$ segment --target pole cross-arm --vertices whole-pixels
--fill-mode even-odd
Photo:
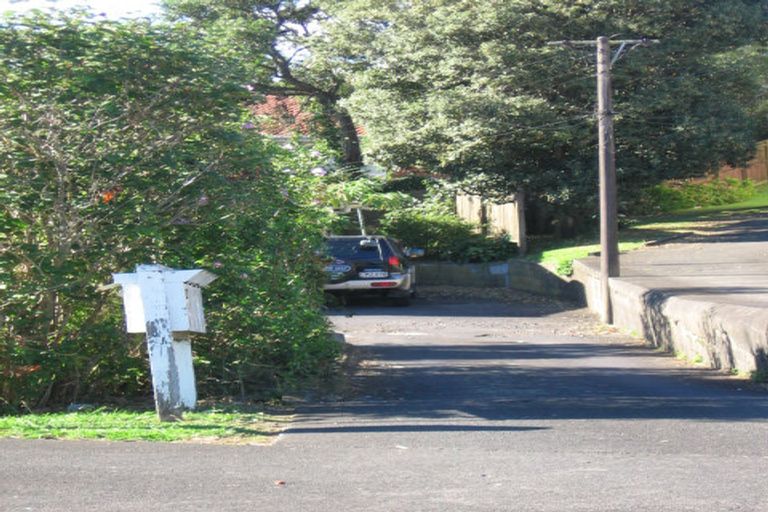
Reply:
[[[657,39],[640,38],[642,39],[631,39],[621,40],[609,39],[607,43],[611,46],[622,45],[644,45],[661,42]],[[561,40],[559,41],[552,41],[545,43],[549,46],[596,46],[597,42],[594,40]]]

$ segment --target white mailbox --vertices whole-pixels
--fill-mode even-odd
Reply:
[[[135,273],[125,273],[113,274],[114,282],[121,285],[127,332],[132,333],[146,333],[146,323],[145,306],[141,290],[140,277],[162,280],[170,322],[171,331],[175,333],[206,333],[206,328],[201,289],[216,280],[216,276],[204,270],[174,270],[161,265],[138,265]]]
[[[184,409],[194,409],[197,399],[191,345],[189,333],[205,333],[206,327],[203,310],[202,289],[217,278],[205,270],[176,270],[160,265],[138,265],[135,273],[113,274],[114,282],[122,287],[127,331],[131,333],[146,333],[157,412],[161,420],[170,420],[179,416]]]

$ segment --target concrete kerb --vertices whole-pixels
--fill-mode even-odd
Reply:
[[[768,367],[768,311],[762,308],[716,303],[689,299],[659,292],[615,277],[611,282],[611,296],[614,325],[640,335],[653,345],[675,353],[689,360],[705,364],[713,368],[747,373],[752,372],[764,372]],[[594,311],[599,311],[601,307],[599,272],[580,261],[574,261],[574,278],[584,285],[585,297],[588,307]]]

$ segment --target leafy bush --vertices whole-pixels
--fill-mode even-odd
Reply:
[[[405,246],[424,248],[426,258],[438,260],[447,260],[461,263],[468,262],[483,262],[507,259],[516,253],[516,245],[505,236],[489,238],[477,233],[475,226],[462,220],[445,208],[421,205],[420,206],[387,212],[382,221],[381,230],[386,234],[400,240]]]
[[[193,341],[201,392],[249,394],[282,387],[331,368],[337,350],[320,310],[322,277],[313,253],[329,220],[326,211],[311,204],[310,188],[274,166],[287,152],[264,143],[243,121],[247,94],[243,86],[252,71],[243,61],[182,24],[172,28],[141,22],[93,22],[78,15],[53,18],[39,12],[29,18],[5,21],[0,32],[0,64],[6,71],[0,91],[0,408],[14,410],[87,399],[134,396],[150,392],[143,335],[125,335],[119,294],[99,291],[99,286],[111,282],[111,272],[129,272],[138,264],[157,262],[176,268],[210,267],[220,277],[206,292],[209,333]]]
[[[573,260],[565,260],[558,262],[556,269],[556,275],[569,276],[573,274]]]
[[[720,179],[701,183],[661,184],[645,190],[641,193],[636,204],[631,207],[632,214],[640,215],[667,212],[698,207],[712,206],[736,203],[753,197],[757,191],[754,183],[750,180]]]

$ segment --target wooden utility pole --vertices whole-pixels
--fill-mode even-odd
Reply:
[[[599,142],[600,234],[601,247],[600,256],[601,286],[601,321],[609,324],[613,322],[610,292],[610,278],[620,276],[618,241],[618,223],[614,136],[611,79],[610,71],[612,64],[618,60],[628,45],[639,46],[660,41],[647,39],[633,40],[612,40],[602,35],[594,41],[558,41],[547,43],[551,45],[576,46],[597,46],[597,111]],[[611,48],[613,44],[620,45],[616,54],[612,59]]]
[[[597,90],[598,106],[597,110],[599,142],[600,234],[601,247],[600,256],[602,305],[601,312],[602,321],[609,324],[613,322],[611,303],[609,278],[620,276],[618,244],[617,196],[615,162],[615,153],[610,66],[611,48],[607,37],[598,37],[597,42]]]

